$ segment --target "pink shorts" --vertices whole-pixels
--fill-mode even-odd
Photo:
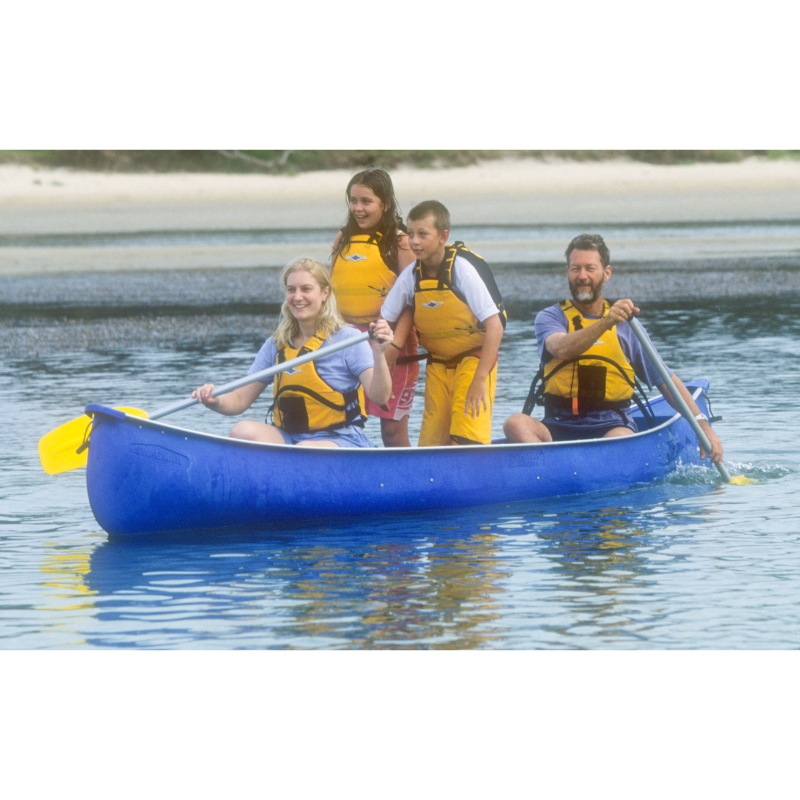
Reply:
[[[366,397],[366,408],[368,415],[387,419],[398,420],[410,414],[418,381],[420,368],[418,360],[407,364],[396,364],[392,376],[392,394],[386,406],[379,406]],[[399,354],[398,358],[408,355],[416,355],[418,351],[418,343],[416,332],[413,327],[405,344]],[[352,325],[362,331],[369,330],[369,325]]]

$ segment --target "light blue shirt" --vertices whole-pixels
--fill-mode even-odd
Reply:
[[[359,377],[364,370],[375,367],[372,352],[367,340],[356,345],[338,351],[314,362],[319,376],[334,389],[343,393],[357,388],[360,382]],[[248,376],[276,365],[278,349],[273,335],[265,341],[248,372]],[[352,337],[360,336],[361,332],[352,327],[348,326],[326,338],[320,349],[330,344],[334,344]],[[275,376],[270,376],[263,381],[267,386],[273,382]]]
[[[360,384],[359,376],[367,369],[374,368],[374,360],[371,347],[366,340],[350,347],[343,349],[314,361],[314,365],[320,378],[337,391],[343,393],[357,389]],[[302,434],[289,434],[283,431],[284,439],[289,443],[310,439],[323,439],[337,442],[341,446],[351,446],[370,447],[374,446],[366,436],[362,428],[354,424],[332,432],[324,431]],[[276,365],[278,349],[273,335],[265,341],[248,372],[248,376]],[[319,348],[361,335],[360,330],[347,326],[327,338]],[[273,382],[275,376],[271,376],[262,381],[266,386]]]

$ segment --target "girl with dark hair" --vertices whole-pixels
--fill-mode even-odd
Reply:
[[[409,246],[390,176],[384,169],[370,168],[355,174],[348,183],[346,197],[349,209],[347,219],[334,241],[331,260],[331,278],[339,310],[346,322],[363,331],[380,316],[381,306],[400,273],[416,260]],[[408,421],[419,375],[419,362],[396,363],[399,356],[417,355],[417,340],[410,311],[397,322],[395,341],[385,355],[392,373],[392,395],[386,404],[380,405],[367,400],[367,412],[381,419],[381,436],[385,446],[409,446]]]

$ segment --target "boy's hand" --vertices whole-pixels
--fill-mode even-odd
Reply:
[[[373,350],[384,354],[388,348],[393,349],[397,353],[396,348],[389,348],[393,341],[393,331],[386,320],[379,318],[376,322],[370,323],[370,335],[369,343]]]
[[[474,419],[480,416],[482,406],[484,411],[488,411],[488,400],[485,379],[479,380],[476,376],[471,383],[466,396],[465,408],[464,413]]]

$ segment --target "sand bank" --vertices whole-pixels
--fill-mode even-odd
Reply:
[[[398,198],[405,211],[420,200],[436,197],[446,204],[460,224],[621,222],[768,219],[800,219],[800,161],[751,159],[739,163],[660,166],[621,161],[595,163],[547,162],[529,159],[493,161],[470,167],[438,170],[397,169],[392,172]],[[192,229],[329,227],[341,224],[345,211],[344,192],[350,171],[313,172],[292,176],[193,174],[114,174],[35,169],[4,164],[0,168],[0,233],[50,233]]]
[[[800,161],[770,161],[755,158],[740,163],[660,166],[623,161],[593,163],[543,162],[534,159],[490,161],[472,167],[434,170],[398,169],[392,172],[398,198],[404,211],[423,199],[438,198],[450,208],[455,226],[490,224],[566,224],[596,229],[604,224],[763,220],[800,220]],[[80,234],[167,231],[335,228],[342,224],[346,211],[344,195],[350,171],[315,172],[291,176],[195,174],[114,174],[35,169],[5,164],[0,167],[0,235]],[[117,269],[177,269],[182,267],[278,265],[297,254],[297,245],[268,249],[255,247],[209,248],[99,248],[19,247],[9,243],[0,249],[0,274]],[[325,258],[329,249],[320,245],[309,254]],[[485,251],[486,257],[504,258],[503,254]],[[564,251],[559,239],[552,252]]]

